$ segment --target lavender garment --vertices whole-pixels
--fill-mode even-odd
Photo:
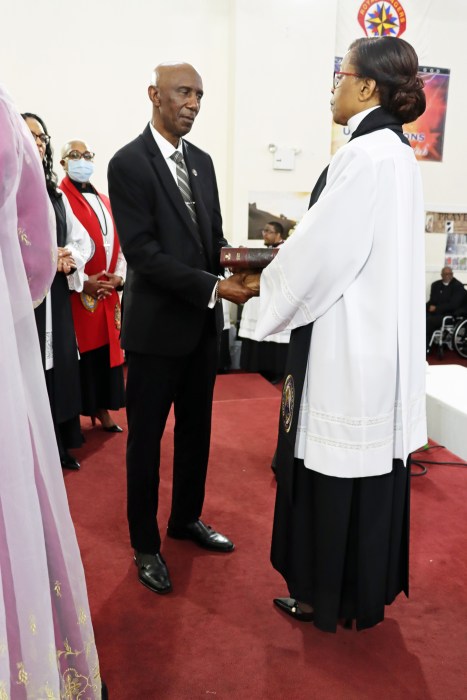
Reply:
[[[99,669],[81,559],[69,511],[47,395],[31,299],[39,304],[47,292],[56,270],[56,236],[42,169],[36,147],[26,126],[4,89],[0,86],[0,388],[0,575],[0,696],[13,700],[72,697],[82,700],[95,700],[101,697]]]

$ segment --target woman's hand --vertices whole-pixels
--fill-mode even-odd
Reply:
[[[107,279],[99,279],[104,275],[108,276],[105,270],[100,273],[90,275],[84,283],[83,288],[84,293],[101,300],[111,295],[115,285]],[[111,277],[116,277],[115,275],[111,275]]]

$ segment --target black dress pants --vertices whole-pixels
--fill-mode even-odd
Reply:
[[[173,403],[175,416],[172,505],[169,523],[175,527],[181,527],[200,518],[203,505],[210,444],[212,401],[217,366],[218,340],[212,319],[207,319],[200,341],[194,351],[181,357],[169,357],[128,352],[127,357],[128,370],[126,400],[128,421],[127,474],[128,514],[131,544],[137,551],[156,554],[160,550],[161,538],[157,522],[159,475],[161,441],[170,409]]]

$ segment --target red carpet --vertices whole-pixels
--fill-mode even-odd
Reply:
[[[87,442],[76,454],[83,466],[80,472],[66,474],[66,485],[86,572],[102,673],[109,687],[111,700],[195,700],[200,698],[247,700],[461,700],[467,696],[467,546],[467,472],[461,467],[432,466],[426,476],[412,479],[411,599],[399,598],[388,610],[384,624],[361,633],[339,629],[336,635],[325,634],[308,625],[295,622],[273,608],[272,597],[287,594],[284,583],[268,562],[275,485],[269,465],[274,451],[280,394],[258,375],[220,375],[216,388],[212,447],[204,519],[234,539],[237,549],[232,555],[210,554],[187,542],[165,539],[162,550],[170,569],[174,593],[159,597],[138,583],[127,531],[125,508],[125,435],[110,435],[82,421]],[[172,426],[170,419],[163,450],[160,525],[164,529],[169,512]],[[429,452],[429,459],[453,458],[445,450]],[[127,427],[123,410],[116,417],[120,425]]]

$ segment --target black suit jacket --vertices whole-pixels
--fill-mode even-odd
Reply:
[[[221,314],[221,308],[209,310],[208,305],[220,268],[219,264],[220,248],[228,244],[223,236],[221,215],[215,173],[210,156],[184,140],[184,155],[196,208],[199,228],[198,234],[172,174],[153,137],[149,125],[141,135],[117,152],[110,162],[108,170],[109,195],[122,249],[128,264],[128,273],[124,293],[124,306],[122,328],[122,347],[129,351],[174,356],[180,356],[191,352],[198,342],[208,315]]]

